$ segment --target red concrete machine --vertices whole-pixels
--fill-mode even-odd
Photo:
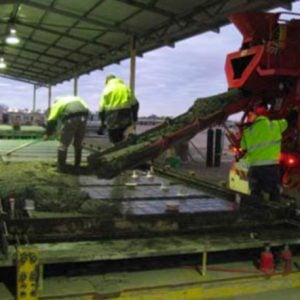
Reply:
[[[296,19],[286,20],[286,17],[295,16],[300,16],[292,13],[239,13],[231,15],[230,19],[243,35],[241,50],[228,54],[225,67],[229,88],[242,88],[256,95],[249,102],[239,125],[240,132],[247,124],[249,113],[261,102],[268,104],[270,111],[270,119],[286,118],[289,114],[294,113],[294,122],[290,124],[288,129],[284,134],[281,158],[281,163],[283,171],[282,184],[290,189],[300,184],[300,119],[297,113],[300,109],[300,20]],[[243,163],[237,163],[233,168],[231,172],[231,181],[234,189],[245,189],[246,185],[239,181],[238,176],[243,179]],[[239,139],[236,135],[228,134],[234,150],[238,151],[239,145]]]

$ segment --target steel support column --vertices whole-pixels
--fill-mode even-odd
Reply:
[[[136,37],[132,36],[130,42],[130,87],[133,93],[134,95],[135,93],[135,80],[136,62],[136,44],[135,38]]]
[[[32,112],[34,113],[36,110],[36,95],[37,85],[34,85],[33,92],[33,105]]]
[[[48,109],[50,109],[51,105],[52,91],[52,89],[50,88],[52,88],[50,84],[48,87]]]
[[[76,73],[74,76],[74,87],[73,92],[74,96],[77,96],[78,94],[78,76]]]

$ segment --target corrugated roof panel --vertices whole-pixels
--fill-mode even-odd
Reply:
[[[81,15],[83,15],[87,13],[90,9],[90,8],[95,6],[95,5],[100,2],[97,0],[91,0],[75,1],[57,0],[55,3],[55,8],[58,8],[64,10]]]
[[[39,60],[42,62],[45,62],[51,64],[53,64],[58,60],[50,57],[42,56],[41,56]]]
[[[59,60],[59,65],[65,68],[70,70],[70,71],[74,68],[74,64],[71,63],[65,60],[61,60],[60,62]]]
[[[87,24],[83,25],[81,22],[79,25],[69,31],[73,35],[79,36],[79,37],[87,39],[87,38],[92,40],[92,39],[96,38],[99,34],[101,34],[107,30],[102,28],[104,27],[96,26],[91,26]]]
[[[52,12],[48,12],[43,21],[43,27],[48,29],[51,30],[55,31],[59,33],[64,33],[68,31],[69,27],[74,25],[76,23],[76,19],[72,18],[71,18],[67,16]]]
[[[31,72],[35,72],[36,74],[40,74],[42,76],[44,75],[48,77],[49,76],[51,76],[56,73],[54,72],[50,69],[51,70],[43,70],[33,64],[28,64],[30,65],[26,65],[28,66],[26,67],[22,65],[21,67],[25,69],[24,72],[25,73],[29,74]]]
[[[6,53],[7,53],[11,55],[17,55],[21,49],[22,48],[9,46],[4,46],[2,50],[4,51],[4,57]]]
[[[1,20],[6,21],[9,17],[10,13],[11,14],[13,7],[13,5],[9,5],[3,4],[1,6],[0,12],[0,16]]]
[[[104,42],[104,43],[109,45],[112,47],[116,46],[117,47],[122,44],[128,42],[128,44],[129,46],[130,36],[124,35],[119,33],[115,33],[109,32],[111,33],[106,33],[101,36],[101,37],[96,40],[99,42]]]
[[[145,11],[143,11],[138,14],[134,16],[124,23],[131,28],[136,28],[137,32],[138,33],[142,33],[143,30],[147,30],[151,29],[151,28],[168,21],[168,17],[151,12]]]
[[[101,52],[103,51],[99,51],[99,47],[94,45],[88,44],[81,48],[81,51],[88,54],[93,55],[100,54],[104,52],[105,51]],[[101,42],[101,39],[100,40]]]
[[[54,0],[42,0],[43,4],[48,5],[52,5],[53,1]],[[31,0],[31,2],[35,3],[39,3],[42,1],[40,0]]]
[[[18,57],[15,61],[17,64],[28,65],[30,65],[31,62],[27,59],[22,57]]]
[[[60,38],[57,44],[59,45],[63,45],[65,48],[69,49],[73,50],[72,49],[80,47],[85,44],[84,43],[84,42],[73,39],[67,37],[63,37],[61,38]]]
[[[40,52],[44,52],[47,48],[47,46],[41,44],[35,43],[27,43],[26,45],[26,49],[29,50],[37,51]]]
[[[33,38],[42,42],[48,43],[49,45],[55,41],[58,37],[57,34],[54,34],[37,29],[37,31],[36,29],[33,35]]]
[[[192,11],[194,7],[201,5],[203,5],[203,9],[209,5],[216,5],[216,4],[221,2],[220,0],[216,1],[210,0],[183,0],[185,1],[179,0],[161,0],[157,2],[156,6],[161,9],[177,14],[182,14],[187,11]]]
[[[18,35],[20,35],[20,39],[22,36],[22,39],[26,41],[26,38],[32,34],[34,30],[33,28],[21,25],[17,23],[17,24],[14,25],[14,27],[16,30]]]
[[[75,50],[75,52],[69,55],[68,58],[77,62],[78,63],[80,63],[87,60],[89,58],[85,56],[78,54]]]
[[[100,5],[92,12],[90,13],[89,17],[94,20],[100,20],[104,22],[107,22],[108,25],[114,25],[116,21],[117,22],[118,22],[122,21],[140,10],[140,9],[133,6],[131,6],[116,0],[106,0]]]
[[[70,52],[59,49],[55,48],[51,47],[53,48],[48,49],[45,54],[49,54],[55,56],[59,58],[61,58],[67,55],[68,55],[68,53]]]
[[[42,10],[38,8],[30,6],[28,6],[24,3],[19,6],[19,10],[18,15],[20,12],[20,21],[31,24],[35,25],[39,22],[40,22],[45,11]]]
[[[1,25],[0,28],[0,39],[3,39],[5,36],[7,31],[6,30],[5,26]]]
[[[60,65],[54,64],[53,63],[51,67],[48,67],[54,72],[60,74],[62,72],[64,72],[68,70],[68,69],[64,67],[59,64]]]
[[[35,53],[27,52],[25,48],[22,52],[22,56],[26,58],[26,57],[34,60],[38,58],[39,56],[39,55]]]

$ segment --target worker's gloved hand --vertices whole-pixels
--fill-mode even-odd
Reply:
[[[97,131],[97,134],[100,135],[104,135],[105,134],[106,126],[105,124],[101,124]]]

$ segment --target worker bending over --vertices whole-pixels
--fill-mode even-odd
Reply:
[[[250,192],[251,190],[251,196],[254,200],[261,198],[263,191],[269,195],[269,200],[274,201],[280,201],[280,169],[279,162],[281,149],[282,133],[287,129],[287,122],[285,119],[275,120],[269,120],[267,109],[263,106],[258,106],[255,111],[256,117],[253,123],[249,127],[244,130],[241,141],[241,147],[246,153],[246,157],[250,168],[248,173]]]
[[[52,107],[51,107],[47,122],[46,132],[45,139],[46,139],[55,132],[57,126],[57,122],[61,121],[62,125],[60,139],[60,143],[58,149],[58,169],[61,171],[66,171],[66,166],[67,150],[72,141],[74,146],[75,154],[75,159],[74,164],[77,169],[80,165],[81,161],[82,149],[82,144],[85,133],[86,125],[88,114],[88,109],[87,105],[83,99],[77,96],[63,96],[55,99]]]
[[[106,85],[102,93],[100,101],[99,116],[101,124],[97,134],[102,134],[107,127],[110,142],[114,144],[123,140],[126,138],[126,132],[131,133],[127,131],[130,127],[132,130],[135,126],[137,119],[139,104],[129,87],[126,86],[122,80],[113,75],[106,76]]]

